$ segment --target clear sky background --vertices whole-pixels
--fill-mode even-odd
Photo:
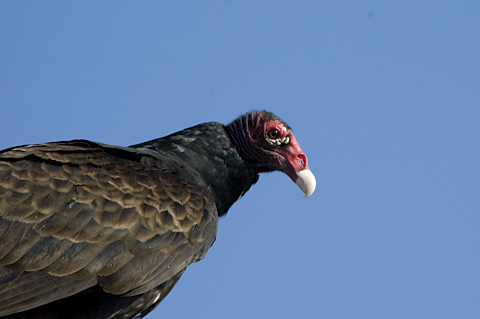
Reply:
[[[217,241],[202,262],[190,266],[169,297],[147,318],[480,318],[480,1],[218,1],[0,1],[0,148],[33,143],[81,138],[125,146],[159,137],[209,120],[225,123],[250,110],[267,108],[291,125],[317,178],[317,190],[310,198],[302,200],[302,193],[283,173],[267,174],[220,221]]]

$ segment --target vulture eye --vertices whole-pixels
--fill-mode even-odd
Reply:
[[[276,129],[270,129],[267,134],[268,138],[273,139],[277,139],[279,136],[279,131]]]

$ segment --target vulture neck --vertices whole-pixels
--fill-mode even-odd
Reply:
[[[226,214],[228,210],[258,179],[258,175],[255,171],[240,155],[225,126],[219,123],[211,122],[195,126],[162,138],[131,146],[135,148],[150,150],[149,155],[155,158],[154,166],[169,171],[198,185],[214,197],[219,217]]]

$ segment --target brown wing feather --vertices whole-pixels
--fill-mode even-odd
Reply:
[[[166,281],[191,263],[202,259],[216,237],[217,215],[213,199],[200,188],[179,177],[150,166],[142,165],[138,160],[113,155],[106,152],[102,144],[75,141],[24,146],[5,150],[0,155],[0,315],[28,309],[66,296],[40,288],[53,284],[57,286],[68,285],[70,295],[99,283],[108,293],[135,295],[149,290]],[[123,152],[129,153],[128,148],[123,148]]]

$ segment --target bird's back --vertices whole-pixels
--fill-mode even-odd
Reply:
[[[203,189],[179,175],[144,163],[155,161],[149,154],[135,149],[114,147],[92,142],[78,141],[51,143],[13,148],[3,151],[0,158],[0,316],[34,309],[31,313],[56,311],[91,317],[88,313],[95,313],[101,318],[110,318],[101,312],[114,313],[127,307],[119,318],[134,317],[150,309],[168,293],[188,264],[200,260],[214,241],[218,218],[212,197]],[[77,309],[80,304],[87,305],[84,310]],[[62,302],[52,303],[61,298]],[[46,318],[54,316],[51,312]]]

